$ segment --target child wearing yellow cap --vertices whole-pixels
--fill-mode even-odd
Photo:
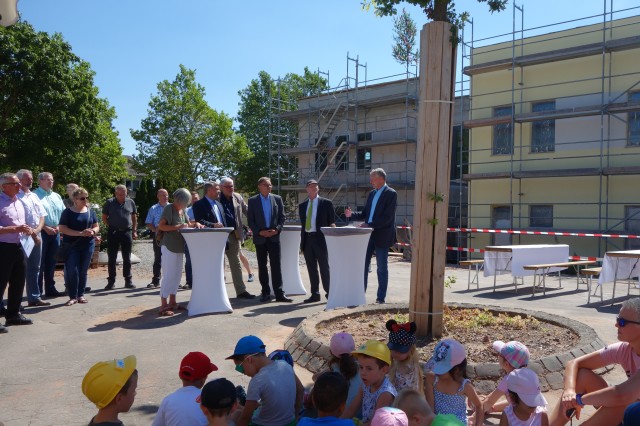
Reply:
[[[117,359],[96,363],[86,374],[82,382],[82,392],[88,399],[96,405],[99,411],[90,421],[89,426],[124,426],[118,418],[119,414],[129,411],[135,399],[138,377],[135,356],[131,355],[123,359]]]

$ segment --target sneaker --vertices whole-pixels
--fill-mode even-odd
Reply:
[[[254,282],[254,274],[250,273],[248,276],[248,280],[246,281],[250,282]]]

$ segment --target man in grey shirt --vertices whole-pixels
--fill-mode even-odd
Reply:
[[[104,290],[110,290],[114,288],[116,276],[116,262],[118,251],[121,251],[123,264],[123,273],[126,288],[136,288],[132,281],[131,266],[131,253],[133,240],[137,238],[137,209],[133,200],[127,197],[127,188],[123,185],[118,185],[115,189],[115,196],[107,200],[102,209],[102,221],[108,228],[107,244],[108,262],[108,283]]]

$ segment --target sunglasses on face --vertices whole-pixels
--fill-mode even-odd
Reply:
[[[640,322],[629,320],[625,319],[621,317],[617,317],[616,320],[617,325],[622,328],[626,326],[628,324],[640,324]]]
[[[75,199],[83,201],[88,200],[88,197],[78,197]]]

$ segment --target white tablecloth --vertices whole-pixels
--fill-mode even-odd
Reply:
[[[484,258],[484,277],[505,274],[510,274],[515,277],[532,276],[535,271],[531,270],[524,270],[523,266],[528,265],[567,262],[569,255],[569,246],[564,244],[556,244],[554,245],[544,244],[538,245],[522,245],[494,246],[511,251],[492,251],[489,249],[485,249]],[[551,268],[549,272],[554,272],[562,270],[567,268]]]
[[[210,313],[223,312],[233,312],[227,293],[224,280],[224,259],[225,245],[229,234],[234,228],[213,228],[193,229],[181,229],[180,231],[188,246],[192,265],[193,279],[191,297],[188,306],[188,316]]]
[[[364,285],[364,271],[366,251],[372,229],[349,227],[321,227],[322,231],[325,236],[328,250],[330,270],[330,289],[326,309],[332,309],[340,307],[346,307],[357,306],[366,304]]]
[[[306,290],[303,284],[300,273],[299,259],[301,236],[301,226],[293,225],[284,226],[280,235],[281,255],[281,267],[283,283],[282,289],[286,295],[306,295]]]
[[[607,282],[613,282],[616,278],[616,263],[617,265],[617,280],[624,280],[632,278],[636,278],[640,276],[640,250],[630,250],[626,251],[606,252],[604,258],[600,275],[599,274],[598,284],[603,284]],[[626,254],[633,257],[623,257],[615,256],[615,254]]]

